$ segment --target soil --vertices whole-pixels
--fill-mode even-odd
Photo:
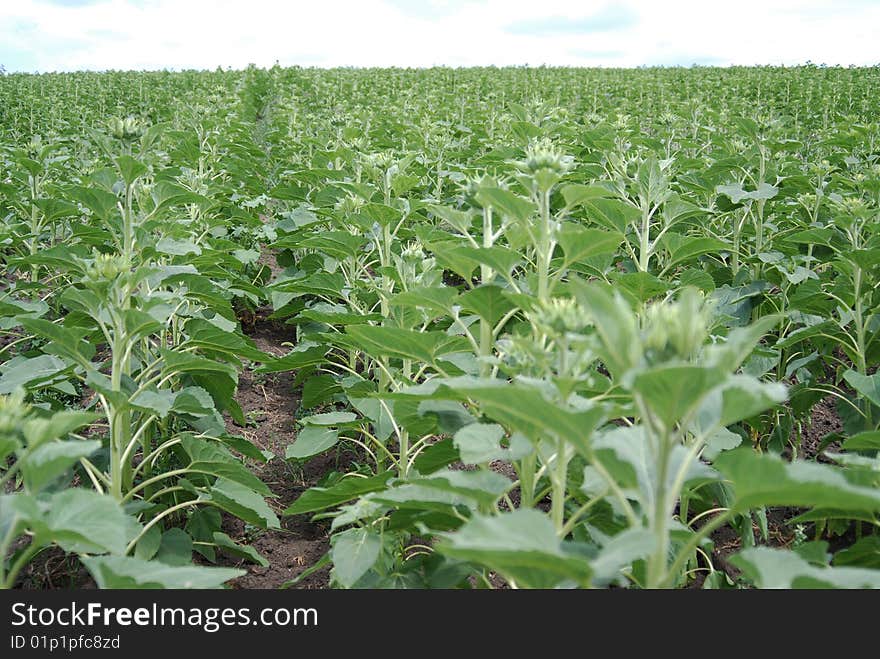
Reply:
[[[841,445],[837,441],[829,443],[827,447],[820,448],[823,438],[831,433],[841,433],[843,429],[841,421],[835,408],[833,397],[829,396],[816,404],[812,409],[810,422],[805,429],[802,436],[799,454],[802,459],[815,459],[820,462],[830,463],[831,462],[820,453],[825,450],[836,451]]]
[[[250,535],[241,520],[227,516],[224,522],[224,531],[234,539],[251,545],[271,564],[266,568],[241,561],[220,559],[217,564],[234,566],[249,570],[247,574],[229,583],[231,587],[242,589],[267,589],[278,588],[318,561],[329,549],[326,525],[312,523],[307,516],[283,517],[281,513],[304,491],[314,485],[330,469],[337,468],[335,454],[319,456],[299,467],[287,463],[284,459],[285,450],[296,438],[296,414],[300,398],[294,387],[294,373],[260,374],[246,368],[241,374],[236,399],[249,423],[248,427],[239,427],[227,416],[227,427],[230,433],[244,436],[262,450],[275,454],[266,464],[255,463],[252,468],[277,496],[269,504],[282,520],[282,529],[259,531],[256,536]],[[271,310],[258,308],[252,324],[245,329],[260,350],[279,356],[289,352],[289,345],[294,339],[292,327],[267,318]],[[315,573],[298,584],[297,588],[324,588],[329,584],[329,573],[327,569]]]

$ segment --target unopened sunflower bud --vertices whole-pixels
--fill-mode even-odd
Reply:
[[[690,287],[684,289],[677,300],[673,302],[659,302],[648,307],[643,335],[643,343],[646,355],[654,362],[670,360],[690,360],[699,353],[709,334],[709,309],[698,290]]]
[[[130,265],[123,256],[115,254],[102,254],[98,253],[91,262],[86,265],[85,272],[86,279],[90,281],[97,282],[107,281],[116,279],[119,275],[129,271]]]
[[[548,301],[540,303],[535,310],[527,314],[529,320],[544,332],[553,336],[563,336],[570,333],[580,332],[591,322],[587,311],[572,298],[553,298]]]
[[[22,423],[30,412],[31,406],[24,402],[24,393],[20,388],[9,395],[4,395],[0,396],[0,437],[17,433],[21,429]]]
[[[140,120],[130,116],[125,118],[113,118],[110,122],[110,133],[117,139],[125,141],[132,141],[140,137],[144,132],[144,127]]]
[[[527,148],[524,160],[517,163],[518,170],[532,177],[537,185],[538,190],[545,192],[549,191],[573,165],[573,157],[566,155],[560,150],[548,138],[532,142]]]

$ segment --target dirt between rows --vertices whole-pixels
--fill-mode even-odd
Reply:
[[[317,457],[300,466],[284,461],[285,449],[296,439],[296,415],[300,397],[294,386],[295,373],[259,374],[246,368],[240,375],[237,400],[249,424],[242,429],[226,416],[229,433],[243,436],[262,450],[271,452],[275,456],[265,463],[253,463],[252,469],[269,487],[277,497],[268,502],[283,523],[280,530],[260,530],[251,535],[241,520],[229,517],[224,521],[224,530],[233,538],[252,545],[270,564],[266,567],[220,559],[219,563],[248,569],[248,574],[229,583],[234,588],[259,589],[278,588],[318,561],[329,549],[327,525],[312,523],[306,515],[285,517],[281,514],[302,492],[316,484],[328,470],[338,468],[336,455],[332,453]],[[258,310],[251,326],[244,328],[260,350],[278,356],[288,353],[295,329],[291,326],[268,319],[269,310]],[[300,588],[323,588],[329,584],[329,571],[325,569],[310,576],[296,586]]]

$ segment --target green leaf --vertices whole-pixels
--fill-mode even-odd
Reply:
[[[72,440],[43,443],[21,460],[22,473],[26,489],[32,493],[36,493],[72,468],[82,458],[89,456],[101,447],[101,442],[97,440],[82,441]]]
[[[160,419],[164,419],[170,412],[174,404],[176,396],[175,392],[165,389],[152,391],[146,390],[137,394],[130,399],[130,403],[134,408],[155,414]]]
[[[358,416],[351,412],[330,412],[303,417],[300,421],[303,425],[320,426],[335,426],[349,424],[357,422]]]
[[[500,188],[488,187],[480,187],[476,195],[478,202],[485,207],[490,206],[515,221],[525,221],[537,210],[536,206],[531,202],[509,191]]]
[[[483,565],[513,581],[520,587],[531,588],[552,588],[564,582],[571,582],[581,585],[588,585],[592,575],[591,566],[585,558],[566,553],[549,518],[540,512],[532,509],[519,509],[513,512],[490,516],[475,515],[455,533],[443,534],[444,539],[437,547],[437,551],[450,557]]]
[[[632,205],[616,199],[606,199],[599,198],[591,200],[584,201],[583,205],[589,218],[604,227],[621,234],[625,233],[629,224],[639,221],[641,217],[641,211]]]
[[[162,539],[162,529],[160,524],[156,524],[148,529],[139,539],[135,547],[135,557],[144,560],[150,560],[155,556],[159,549]]]
[[[501,318],[515,307],[503,294],[502,289],[498,286],[484,284],[461,294],[459,300],[463,310],[474,313],[494,327]]]
[[[848,438],[842,443],[842,448],[848,451],[873,450],[880,451],[880,431],[868,431],[859,433]]]
[[[631,273],[612,273],[609,278],[613,281],[616,290],[629,295],[633,304],[641,304],[672,288],[671,284],[646,272],[633,272]]]
[[[162,534],[159,548],[153,559],[154,560],[167,565],[181,566],[190,564],[192,560],[193,543],[190,535],[181,529],[177,528],[171,528]]]
[[[354,476],[344,478],[334,485],[328,488],[314,487],[305,492],[284,511],[283,515],[293,515],[325,510],[346,502],[368,493],[385,489],[387,483],[393,475],[389,472],[366,478]]]
[[[280,524],[276,515],[268,506],[263,497],[251,489],[241,484],[226,478],[219,478],[210,489],[210,497],[218,506],[244,520],[262,528],[279,528]]]
[[[464,427],[455,434],[453,441],[461,457],[462,462],[466,464],[480,464],[498,460],[515,461],[530,454],[533,450],[531,443],[522,435],[515,432],[510,439],[509,447],[502,446],[502,442],[505,438],[506,434],[503,428],[496,424],[473,423]]]
[[[674,365],[656,367],[636,374],[632,387],[633,391],[640,395],[656,417],[661,420],[668,429],[691,412],[707,394],[713,388],[723,381],[725,375],[715,368],[686,365],[678,366]]]
[[[52,380],[69,368],[68,364],[63,360],[53,355],[44,354],[36,357],[15,361],[13,365],[0,375],[0,394],[9,394],[19,387],[34,387]]]
[[[429,287],[422,287],[414,288],[393,297],[390,302],[393,305],[426,309],[430,310],[438,316],[448,315],[460,292],[454,288],[445,286]]]
[[[871,512],[880,510],[880,491],[850,483],[839,468],[828,465],[798,461],[789,463],[769,454],[759,455],[748,449],[739,449],[721,454],[713,464],[732,484],[735,494],[734,509],[743,511],[763,506],[819,507]]]
[[[237,372],[231,364],[203,357],[186,352],[167,350],[159,350],[163,359],[162,372],[163,377],[172,374],[203,372],[208,373],[222,373],[233,379],[237,378]]]
[[[461,233],[468,234],[473,223],[474,213],[470,212],[453,209],[445,206],[434,204],[428,204],[427,209],[432,213],[446,222]]]
[[[41,504],[44,516],[42,522],[51,541],[57,543],[64,551],[82,553],[108,553],[123,554],[128,543],[140,529],[136,521],[124,512],[121,506],[112,498],[90,490],[71,488],[55,494],[49,499]]]
[[[583,450],[589,441],[592,431],[605,419],[605,408],[599,405],[584,409],[570,409],[550,402],[539,389],[523,385],[490,380],[474,380],[460,377],[444,381],[444,385],[460,396],[464,396],[478,403],[483,413],[511,429],[516,429],[535,441],[543,439],[550,433],[569,441],[579,450]]]
[[[442,356],[470,351],[470,345],[464,337],[448,335],[444,332],[434,331],[421,332],[393,327],[363,326],[347,326],[346,333],[362,348],[373,356],[386,356],[410,359],[429,364],[436,364]]]
[[[614,253],[618,250],[623,242],[623,235],[618,232],[613,232],[592,228],[586,228],[570,223],[565,223],[558,233],[558,242],[565,256],[563,268],[582,261],[600,254]]]
[[[301,402],[302,409],[307,410],[311,409],[329,401],[336,394],[342,392],[342,387],[331,374],[324,374],[310,377],[307,379],[303,386]]]
[[[730,246],[725,242],[718,239],[706,237],[685,237],[671,252],[666,267],[669,268],[680,263],[687,261],[704,254],[715,253],[725,250],[729,250]]]
[[[451,439],[443,439],[429,446],[420,452],[417,457],[413,462],[413,468],[421,474],[430,474],[459,460],[460,456]]]
[[[594,586],[605,586],[613,581],[619,575],[621,570],[629,566],[635,561],[649,556],[654,550],[656,543],[656,539],[653,533],[645,529],[637,528],[629,528],[611,538],[602,548],[597,557],[590,562],[594,573],[592,582]]]
[[[213,542],[230,555],[248,560],[262,567],[269,567],[270,563],[252,547],[248,545],[242,545],[237,543],[225,533],[217,531],[213,533]]]
[[[476,266],[487,266],[497,273],[501,273],[506,276],[523,260],[522,254],[509,248],[500,246],[486,247],[475,247],[465,245],[454,247],[446,252],[447,258],[452,252],[458,260],[468,260]]]
[[[201,255],[202,251],[200,247],[194,242],[190,240],[180,240],[167,237],[160,239],[156,244],[156,248],[157,252],[168,255],[177,255],[182,256],[190,254]]]
[[[102,415],[78,410],[64,410],[54,414],[48,418],[27,419],[23,427],[23,433],[30,448],[52,439],[66,438],[70,433],[99,419]]]
[[[82,363],[91,359],[95,353],[95,347],[83,339],[89,331],[67,327],[39,318],[21,318],[20,322],[23,327],[33,334],[49,340],[51,343],[44,352],[49,352],[76,362]]]
[[[128,155],[122,155],[116,159],[116,163],[119,169],[123,179],[126,185],[130,185],[140,176],[148,171],[147,166],[132,157]]]
[[[604,187],[597,185],[587,185],[572,183],[561,186],[560,191],[565,201],[567,207],[573,208],[578,206],[589,200],[612,197],[613,193]]]
[[[445,505],[454,505],[461,504],[471,506],[475,505],[492,506],[500,496],[509,490],[512,485],[511,481],[503,475],[488,470],[470,471],[445,469],[420,478],[411,478],[406,483],[372,495],[371,499],[378,502],[389,503],[402,507],[420,506],[421,502],[439,503]]]
[[[239,334],[227,332],[208,322],[200,319],[190,319],[185,326],[185,331],[188,336],[187,345],[200,347],[204,349],[234,356],[243,357],[252,361],[264,362],[271,360],[271,356],[256,348],[252,340]]]
[[[153,561],[148,561],[126,556],[97,556],[80,558],[83,563],[92,575],[101,589],[214,589],[219,588],[226,582],[247,573],[243,570],[226,568],[193,566],[171,566]]]
[[[378,533],[366,528],[352,528],[332,536],[331,542],[332,546],[330,554],[334,565],[333,572],[334,579],[345,588],[351,588],[376,562],[379,556],[382,544],[382,538]]]
[[[263,364],[257,368],[254,372],[261,373],[285,372],[326,363],[325,356],[329,350],[329,346],[319,345],[300,344],[285,356],[274,359],[265,359]]]
[[[873,570],[880,570],[880,536],[876,535],[871,535],[858,540],[852,545],[840,551],[834,555],[833,564],[838,567],[843,566],[848,566],[865,568]]]
[[[327,451],[338,443],[338,430],[330,428],[317,426],[307,426],[299,432],[295,441],[286,447],[285,459],[303,460]]]
[[[762,547],[755,547],[743,551],[729,559],[731,564],[743,571],[744,575],[759,588],[774,589],[807,589],[830,588],[853,589],[880,589],[880,571],[850,567],[818,567],[811,564],[793,552]]]
[[[880,371],[869,376],[864,376],[853,370],[847,370],[844,374],[844,379],[862,396],[875,405],[880,407]]]

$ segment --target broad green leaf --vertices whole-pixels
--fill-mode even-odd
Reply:
[[[107,553],[123,554],[128,543],[141,529],[134,519],[125,513],[121,507],[112,497],[89,490],[77,488],[71,488],[53,495],[50,499],[41,503],[44,513],[42,521],[49,540],[56,543],[68,552]]]
[[[729,560],[733,565],[743,571],[744,575],[759,588],[774,589],[817,589],[821,588],[866,589],[880,589],[880,570],[875,570],[852,567],[818,567],[811,564],[794,552],[762,547],[756,547],[742,551]]]
[[[847,566],[865,568],[873,570],[880,570],[880,536],[876,535],[871,535],[858,540],[852,545],[836,553],[833,559],[833,563],[835,567]]]
[[[430,474],[459,460],[460,456],[451,439],[443,439],[429,446],[425,449],[421,451],[413,462],[413,468],[421,474]]]
[[[333,575],[335,580],[345,588],[351,588],[376,562],[379,556],[382,544],[382,538],[378,533],[367,528],[352,528],[332,536],[331,542],[332,546],[330,554],[333,562]]]
[[[218,506],[244,520],[261,528],[279,528],[280,524],[276,515],[268,506],[263,497],[248,487],[227,478],[219,478],[210,489],[210,497]]]
[[[23,477],[26,489],[32,493],[36,493],[72,468],[82,458],[89,456],[100,448],[101,442],[97,440],[89,440],[83,441],[71,440],[44,443],[28,454],[20,462]]]
[[[843,441],[842,448],[848,451],[873,450],[880,451],[880,431],[867,431],[856,434]]]
[[[438,316],[448,315],[460,292],[454,288],[445,286],[414,288],[393,297],[390,302],[393,305],[429,309]]]
[[[156,250],[160,253],[168,255],[173,255],[184,256],[190,254],[200,255],[202,252],[201,248],[194,242],[190,240],[180,240],[167,237],[160,239],[156,244]]]
[[[172,566],[153,561],[148,561],[126,556],[93,556],[80,559],[92,575],[101,589],[218,589],[227,581],[246,574],[244,570],[214,567],[190,566]]]
[[[303,386],[301,403],[302,409],[307,410],[311,409],[329,401],[336,394],[342,391],[342,387],[331,374],[323,374],[310,377],[305,381]]]
[[[39,318],[21,318],[20,322],[23,327],[35,335],[48,339],[51,343],[45,351],[64,357],[81,364],[91,359],[95,353],[95,347],[83,339],[89,331],[76,328],[67,327]]]
[[[621,233],[592,228],[586,228],[570,223],[565,223],[557,234],[557,240],[564,253],[564,268],[600,254],[613,253],[617,251],[623,242],[623,237]]]
[[[283,515],[293,515],[319,511],[328,509],[349,501],[365,494],[385,489],[386,485],[393,475],[389,472],[370,477],[348,476],[329,488],[314,487],[301,494],[297,500],[284,511]]]
[[[400,328],[371,326],[348,326],[345,331],[362,348],[374,356],[386,356],[410,359],[429,364],[436,364],[441,357],[451,354],[470,351],[470,345],[464,337],[448,335],[444,332],[432,331],[419,332]]]
[[[30,447],[34,447],[51,439],[66,438],[68,434],[101,418],[100,414],[73,409],[57,412],[48,418],[27,419],[22,428],[25,439]]]
[[[510,438],[508,447],[501,446],[506,434],[503,428],[496,424],[473,423],[462,428],[454,435],[453,441],[464,464],[476,464],[487,463],[495,460],[516,461],[529,454],[533,451],[532,445],[522,434],[514,433]]]
[[[325,356],[329,350],[329,346],[309,344],[304,343],[296,346],[291,352],[282,357],[274,359],[265,359],[262,365],[254,370],[258,373],[264,373],[285,372],[326,363]]]
[[[536,206],[531,202],[509,191],[498,188],[484,186],[479,189],[477,193],[477,199],[484,207],[489,206],[515,221],[526,221],[536,210]]]
[[[592,582],[594,586],[604,586],[610,583],[619,575],[621,570],[629,566],[635,561],[649,556],[656,546],[656,539],[653,533],[645,529],[639,528],[630,528],[612,537],[603,547],[598,554],[590,563],[594,572]]]
[[[601,357],[609,371],[618,379],[628,370],[639,363],[641,342],[638,335],[637,318],[618,292],[612,294],[607,287],[596,283],[585,283],[579,280],[573,280],[570,284],[577,300],[586,308],[592,319],[603,348]]]
[[[224,362],[206,358],[186,352],[163,350],[159,352],[163,358],[162,371],[163,376],[171,374],[202,372],[217,372],[225,374],[234,379],[238,376],[235,368],[230,364]]]
[[[819,507],[868,512],[880,511],[880,491],[850,483],[839,468],[828,465],[799,461],[788,463],[772,455],[759,455],[748,449],[739,449],[721,454],[715,461],[714,465],[732,484],[735,493],[734,508],[742,511],[763,506]]]
[[[537,510],[529,509],[521,509],[493,516],[474,516],[455,533],[447,534],[437,548],[440,553],[458,559],[483,565],[513,581],[520,587],[531,588],[552,588],[566,582],[588,586],[593,573],[589,563],[585,558],[566,553],[549,518]]]
[[[628,224],[641,220],[641,211],[632,205],[616,199],[607,199],[597,198],[590,200],[584,200],[583,205],[589,218],[605,228],[623,234],[627,231]]]
[[[474,313],[494,327],[501,318],[515,307],[503,294],[502,289],[498,286],[484,284],[461,294],[459,298],[459,302],[464,310]]]
[[[676,423],[690,413],[711,390],[723,381],[725,375],[715,368],[687,365],[671,365],[655,367],[637,374],[632,385],[633,391],[641,397],[655,416],[669,429]]]
[[[668,268],[690,260],[698,256],[730,249],[728,243],[714,238],[704,237],[686,237],[671,251],[667,265]]]
[[[583,204],[586,201],[598,198],[605,198],[613,196],[613,193],[604,187],[597,185],[586,185],[574,183],[570,183],[565,185],[561,186],[560,190],[567,207],[573,208]]]
[[[192,561],[193,544],[192,539],[184,530],[177,528],[172,528],[162,533],[160,545],[153,559],[154,560],[167,565],[181,566],[190,564]]]
[[[131,185],[137,178],[147,172],[147,166],[141,162],[128,155],[123,155],[116,158],[116,163],[122,176],[123,180],[127,185]]]
[[[285,458],[300,460],[306,459],[327,451],[338,443],[338,430],[319,426],[307,426],[300,430],[295,441],[286,448]]]
[[[41,355],[34,357],[17,361],[0,375],[0,394],[9,394],[19,387],[34,387],[52,380],[69,368],[68,364],[63,360],[53,355]]]
[[[225,552],[239,558],[243,558],[262,567],[269,567],[269,562],[252,547],[248,545],[242,545],[237,543],[225,533],[218,531],[213,533],[213,542]]]
[[[357,421],[357,415],[350,412],[329,412],[303,417],[300,421],[303,425],[320,426],[335,426],[349,424]]]
[[[263,362],[271,360],[271,356],[257,349],[252,340],[240,334],[224,331],[209,322],[199,319],[190,319],[185,326],[185,331],[188,336],[187,345],[199,347],[203,349],[244,358],[254,361]]]
[[[875,373],[869,376],[864,376],[853,370],[847,370],[844,374],[844,378],[858,393],[876,406],[880,406],[880,373]]]

